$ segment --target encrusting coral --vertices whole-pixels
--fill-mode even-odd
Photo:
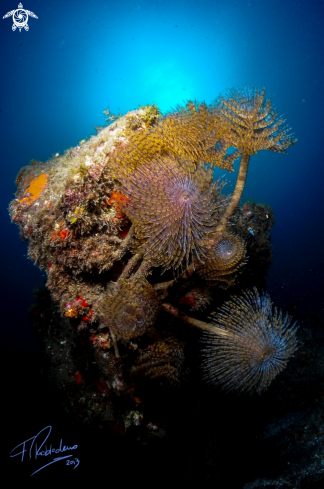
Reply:
[[[180,384],[183,377],[184,351],[181,335],[186,335],[182,322],[206,331],[211,345],[204,364],[206,377],[226,388],[261,392],[284,366],[295,350],[295,330],[281,314],[271,313],[269,296],[246,292],[239,300],[239,292],[243,289],[246,266],[250,277],[262,277],[271,260],[270,229],[274,223],[271,207],[248,203],[241,209],[238,205],[244,186],[250,156],[262,148],[283,153],[294,141],[261,90],[231,90],[228,98],[221,97],[212,105],[192,101],[163,116],[153,103],[118,117],[105,110],[109,126],[97,129],[98,134],[44,163],[34,161],[20,171],[16,181],[18,193],[10,205],[11,219],[19,225],[21,237],[28,242],[28,257],[47,273],[47,285],[54,303],[58,304],[63,319],[78,336],[89,340],[85,348],[97,370],[92,370],[97,388],[105,396],[123,393],[136,403],[136,382],[142,376],[167,384]],[[213,179],[216,166],[230,172],[238,155],[242,158],[237,182],[232,198],[222,195],[224,181]],[[234,302],[228,302],[214,325],[201,320],[224,297],[231,298],[231,287],[236,287]],[[174,306],[186,307],[200,318],[191,317]],[[160,271],[167,274],[165,283],[157,283]],[[264,262],[261,275],[259,269],[262,258]],[[86,382],[77,377],[78,386]],[[125,402],[125,413],[131,407]],[[245,319],[238,325],[242,313]]]

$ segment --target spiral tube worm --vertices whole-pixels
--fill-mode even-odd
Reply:
[[[218,227],[218,232],[221,233],[225,230],[227,223],[238,205],[244,189],[249,164],[250,156],[257,153],[257,151],[265,149],[276,152],[285,153],[287,148],[297,141],[289,134],[290,128],[283,126],[284,120],[277,117],[277,113],[273,108],[271,100],[264,100],[265,92],[265,88],[260,91],[254,88],[250,89],[246,88],[242,90],[231,89],[227,98],[220,96],[217,107],[222,127],[227,127],[232,146],[241,152],[241,161],[236,185],[230,202]]]
[[[149,330],[155,322],[160,305],[157,293],[149,283],[144,279],[136,280],[132,278],[128,280],[120,278],[114,290],[106,293],[101,302],[100,307],[102,319],[101,328],[108,327],[112,334],[118,338],[128,340],[142,335]]]
[[[197,270],[200,277],[209,282],[219,281],[221,287],[225,289],[234,284],[237,274],[241,272],[243,267],[246,262],[246,247],[244,241],[239,236],[226,232],[221,235],[216,235],[215,239],[210,240],[210,242],[208,246],[207,257],[204,264],[198,265]]]
[[[118,146],[110,156],[109,164],[114,176],[119,180],[122,174],[125,178],[144,163],[164,156],[185,159],[189,164],[192,171],[199,165],[207,163],[214,167],[216,166],[233,172],[233,163],[240,153],[237,151],[230,154],[226,154],[231,144],[227,127],[222,126],[217,110],[214,105],[208,106],[204,103],[189,101],[184,108],[179,106],[175,110],[167,114],[153,125],[146,130],[139,130],[130,135],[126,143]]]
[[[135,232],[135,244],[134,251],[143,255],[146,262],[149,261],[154,266],[159,266],[163,267],[162,273],[169,268],[178,269],[183,263],[187,268],[193,257],[199,260],[204,256],[204,249],[210,237],[215,230],[227,201],[220,196],[221,190],[224,185],[214,181],[212,169],[202,165],[192,170],[190,161],[166,157],[144,163],[126,177],[120,174],[121,191],[125,198],[119,205],[133,223]]]
[[[185,360],[184,359],[183,344],[174,338],[170,337],[162,341],[156,342],[140,355],[137,361],[137,373],[156,381],[162,385],[171,386],[180,384],[181,369]]]
[[[212,323],[206,323],[190,317],[182,313],[169,304],[163,304],[161,308],[182,320],[204,331],[202,341],[205,347],[202,351],[204,376],[205,380],[214,385],[219,385],[226,390],[234,390],[242,393],[255,391],[260,393],[268,387],[272,381],[286,366],[289,359],[297,349],[296,331],[298,327],[296,322],[292,323],[292,318],[287,314],[283,316],[282,311],[272,307],[270,296],[265,293],[260,296],[256,288],[251,291],[244,292],[241,297],[236,297],[224,304],[218,313],[212,317]]]

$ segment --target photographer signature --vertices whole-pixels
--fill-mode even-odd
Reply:
[[[21,462],[24,462],[25,453],[27,453],[28,451],[29,459],[35,458],[35,460],[40,457],[47,457],[51,455],[58,454],[77,449],[78,445],[70,446],[62,446],[62,439],[60,440],[60,444],[58,448],[52,448],[52,443],[47,449],[47,445],[44,446],[52,430],[52,426],[47,426],[37,433],[37,435],[30,438],[17,445],[10,453],[10,457],[15,457],[21,455]],[[40,468],[31,474],[31,476],[35,474],[44,468],[56,462],[73,457],[73,454],[66,454],[66,455],[57,457]],[[73,470],[78,466],[80,462],[78,458],[74,458],[74,460],[66,460],[66,465],[74,465]],[[16,449],[18,453],[15,453]]]

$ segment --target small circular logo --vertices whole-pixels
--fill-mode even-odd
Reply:
[[[13,16],[13,20],[14,24],[12,27],[13,31],[14,30],[18,27],[20,29],[27,26],[27,31],[29,27],[28,27],[27,21],[28,23],[28,13],[23,9],[19,8],[14,12]],[[23,5],[19,4],[18,7]]]
[[[28,22],[28,18],[29,16],[38,19],[38,17],[32,12],[28,10],[23,9],[23,5],[19,2],[18,9],[8,12],[3,18],[7,18],[11,16],[12,16],[13,20],[12,30],[14,31],[18,28],[20,33],[22,28],[24,28],[27,32],[29,29]]]

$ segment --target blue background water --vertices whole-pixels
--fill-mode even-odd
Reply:
[[[263,151],[252,157],[243,198],[250,198],[270,204],[274,210],[276,223],[272,233],[274,260],[267,278],[268,289],[273,300],[285,309],[292,302],[297,303],[299,313],[324,315],[323,275],[324,211],[323,182],[324,172],[323,142],[324,4],[322,0],[295,1],[269,0],[236,1],[232,0],[194,1],[165,0],[135,1],[30,1],[23,2],[25,8],[35,13],[39,19],[29,18],[29,32],[12,31],[12,18],[1,19],[0,82],[1,193],[1,259],[2,346],[31,352],[37,349],[37,341],[29,327],[27,309],[33,302],[32,289],[44,283],[45,277],[26,257],[27,246],[18,238],[18,227],[10,223],[7,209],[15,191],[14,181],[19,169],[33,159],[45,161],[54,154],[75,145],[85,137],[95,133],[94,126],[104,125],[103,111],[109,106],[112,112],[124,112],[154,102],[165,112],[189,99],[211,102],[228,88],[249,86],[266,87],[266,97],[271,98],[279,113],[284,114],[298,141],[285,155]],[[4,0],[1,4],[1,17],[17,7],[18,0]],[[229,180],[226,190],[231,192],[237,172]]]

